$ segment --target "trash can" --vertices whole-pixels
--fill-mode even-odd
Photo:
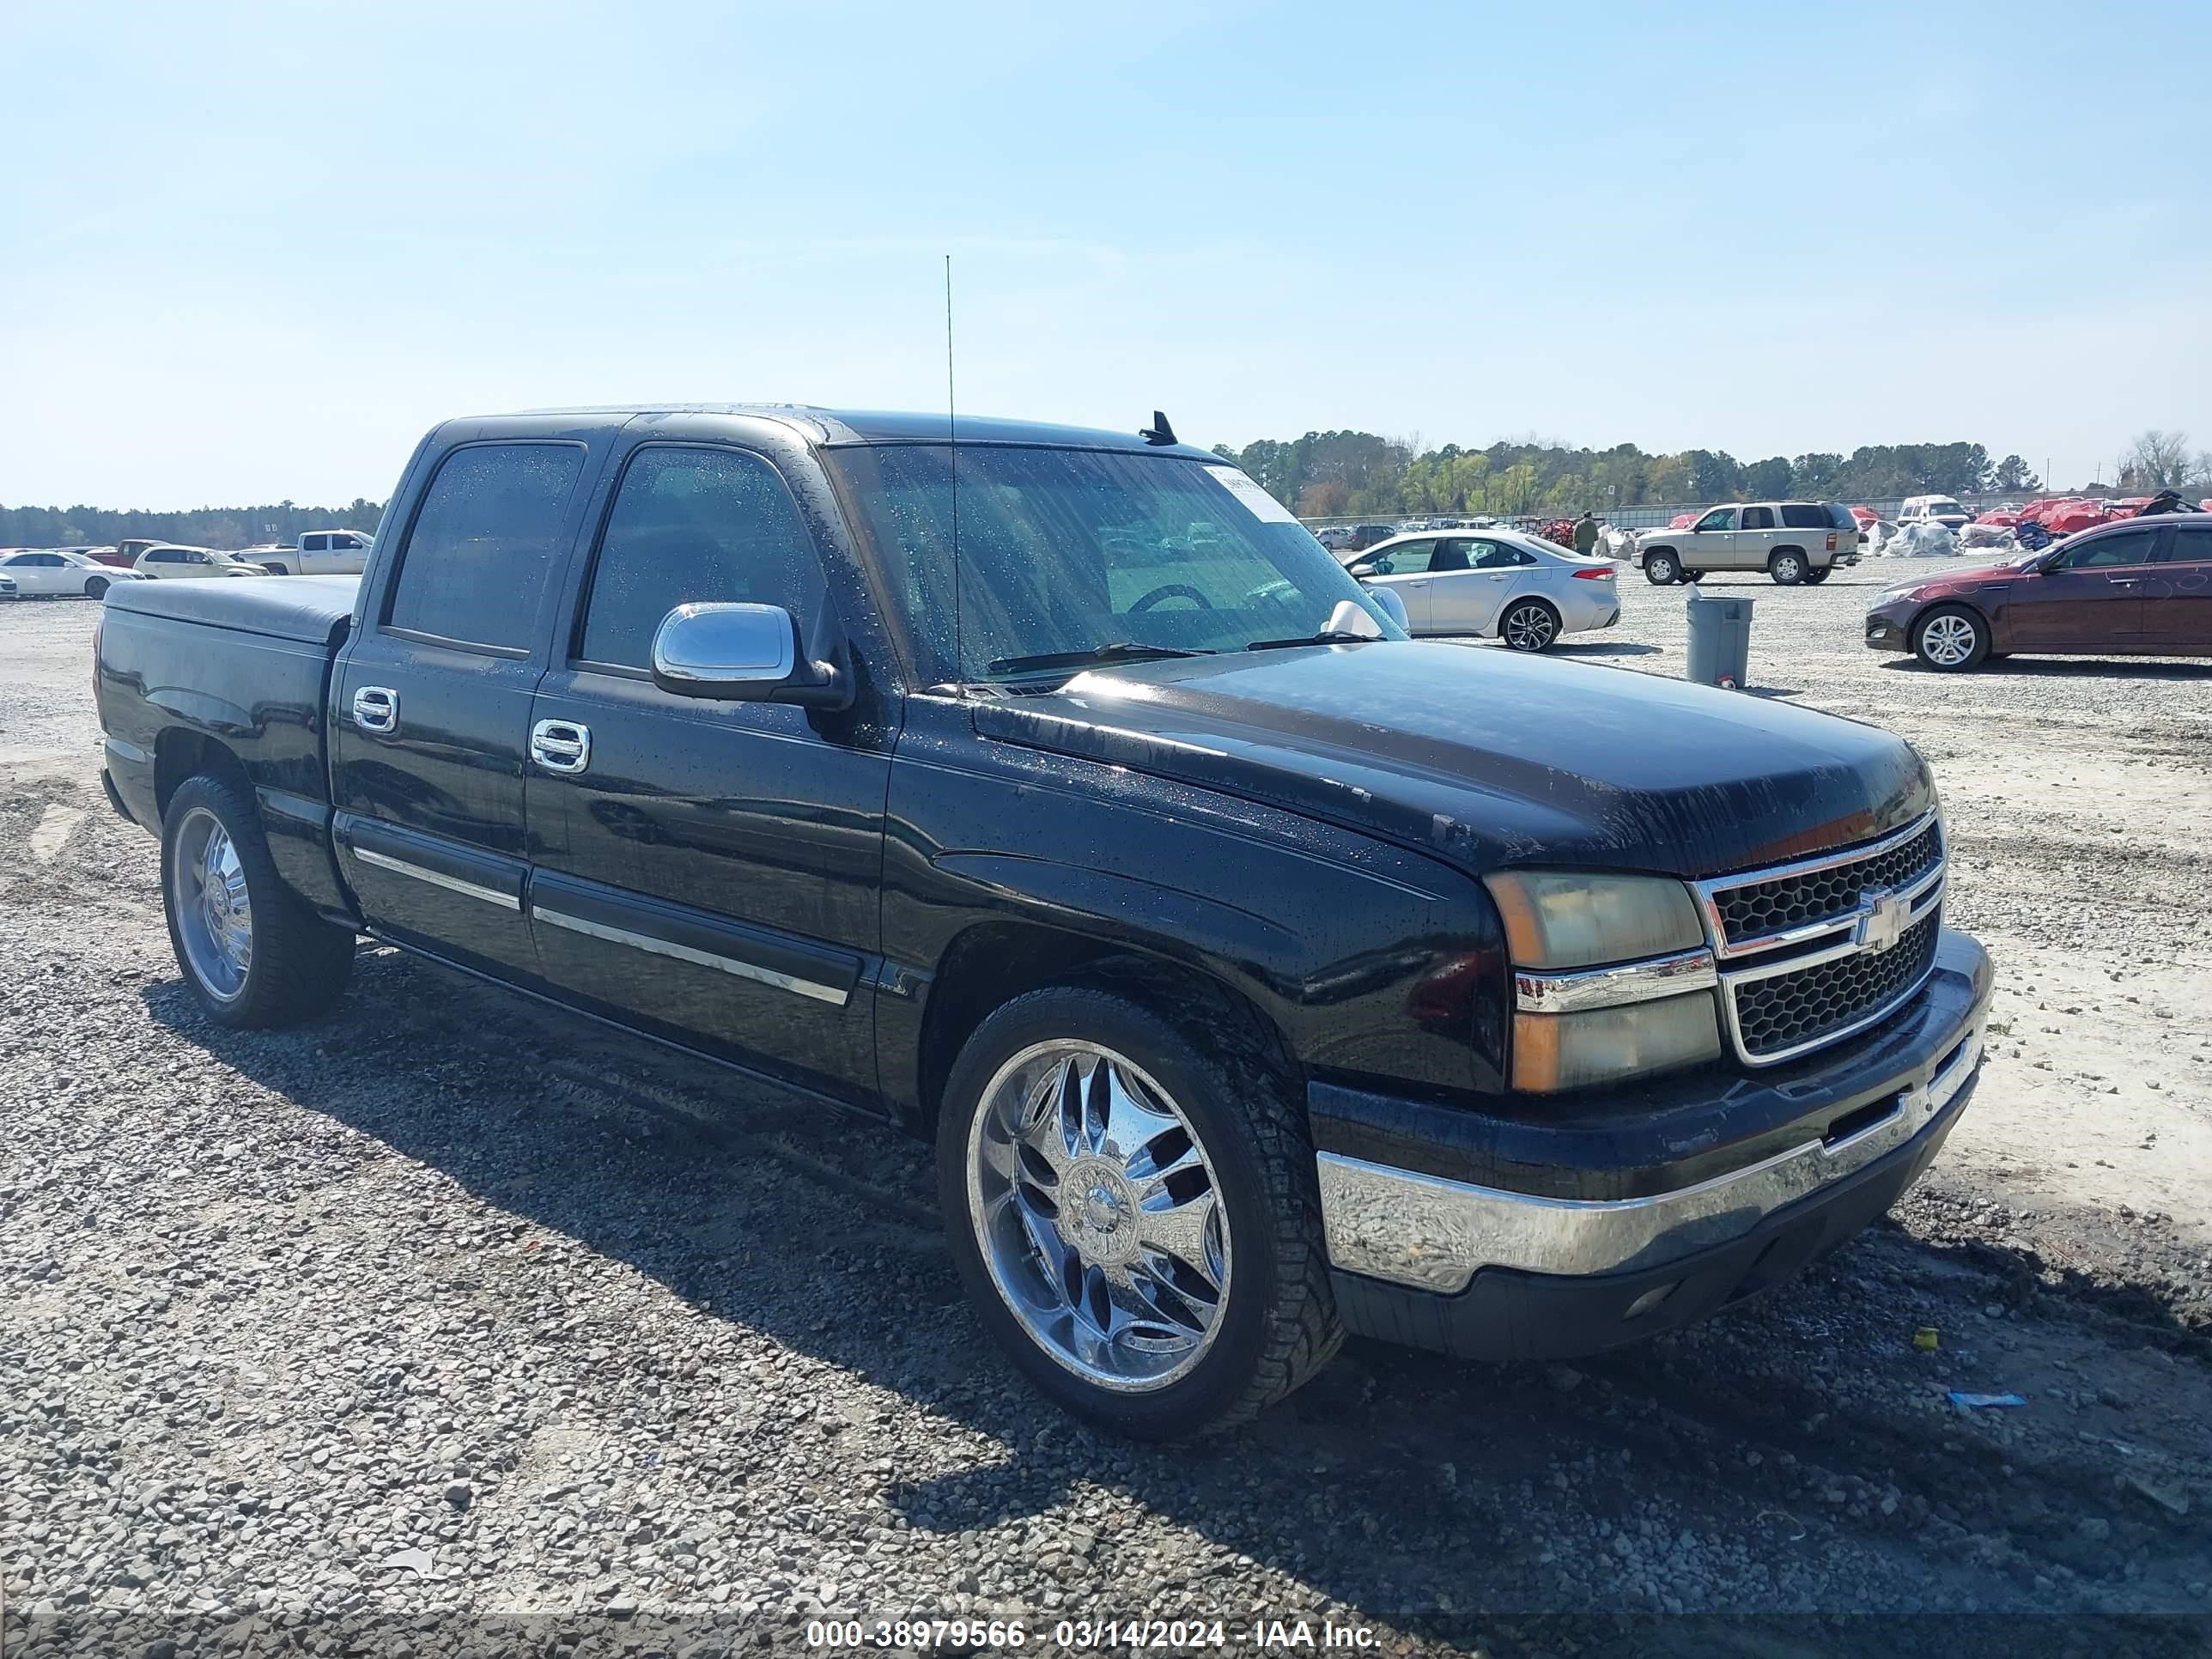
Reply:
[[[1686,601],[1688,634],[1686,678],[1695,683],[1741,690],[1746,685],[1753,599],[1705,597],[1693,584]]]

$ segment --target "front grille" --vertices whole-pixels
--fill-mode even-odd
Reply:
[[[1732,998],[1741,1049],[1748,1059],[1775,1055],[1820,1041],[1869,1018],[1916,988],[1931,969],[1937,945],[1940,906],[1904,932],[1887,951],[1862,951],[1797,970],[1730,981],[1725,993]]]
[[[1943,854],[1941,824],[1933,821],[1921,833],[1901,845],[1864,860],[1720,890],[1713,895],[1726,942],[1732,945],[1796,927],[1847,916],[1859,907],[1863,892],[1903,889],[1939,865]]]

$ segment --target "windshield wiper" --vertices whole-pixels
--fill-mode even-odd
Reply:
[[[1382,637],[1377,635],[1357,634],[1343,630],[1325,629],[1308,636],[1251,641],[1243,647],[1249,651],[1345,643],[1376,643]]]
[[[1099,664],[1203,656],[1215,653],[1211,650],[1182,648],[1125,641],[1104,644],[1085,650],[1032,654],[996,659],[986,665],[986,672],[994,674],[1048,671]]]

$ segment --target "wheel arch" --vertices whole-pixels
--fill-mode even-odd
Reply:
[[[1539,605],[1551,614],[1554,623],[1555,635],[1565,631],[1564,614],[1559,604],[1549,596],[1539,591],[1511,596],[1500,608],[1494,636],[1503,639],[1506,619],[1516,608],[1530,604]]]
[[[2000,645],[1997,623],[1988,608],[1971,599],[1964,597],[1935,598],[1920,605],[1911,615],[1905,626],[1908,646],[1917,646],[1917,635],[1921,624],[1935,611],[1946,609],[1960,609],[1973,614],[1989,631],[1993,651]]]
[[[1233,1020],[1264,1043],[1291,1076],[1299,1067],[1287,1036],[1245,993],[1207,967],[1124,939],[1111,939],[1021,917],[977,921],[954,937],[939,959],[922,1012],[918,1059],[916,1131],[929,1133],[939,1115],[945,1083],[966,1041],[994,1011],[1027,992],[1048,987],[1086,987],[1120,994],[1171,1023],[1184,1024],[1195,1016]]]
[[[230,747],[212,736],[181,726],[171,726],[160,732],[155,749],[155,808],[158,817],[165,819],[170,802],[179,786],[192,777],[204,773],[236,786],[248,799],[258,804],[252,781],[242,761]]]

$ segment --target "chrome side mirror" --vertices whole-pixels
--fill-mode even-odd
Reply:
[[[693,603],[678,606],[667,614],[656,631],[651,650],[653,679],[659,689],[674,695],[711,700],[777,702],[835,708],[849,707],[854,690],[850,672],[835,663],[811,661],[803,653],[798,625],[790,612],[780,606],[744,603]]]

